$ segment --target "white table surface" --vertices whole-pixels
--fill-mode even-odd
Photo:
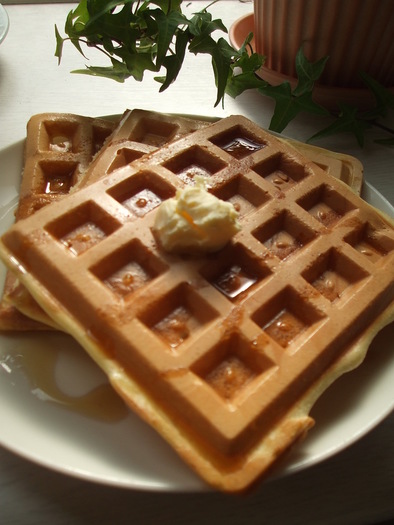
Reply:
[[[183,524],[227,525],[242,524],[329,524],[344,525],[377,523],[394,518],[394,413],[375,429],[349,448],[310,469],[265,484],[255,493],[247,497],[235,498],[212,493],[195,494],[157,493],[119,489],[76,479],[54,472],[23,459],[4,449],[0,449],[0,525],[27,524],[116,524],[127,523],[172,525]],[[159,94],[157,85],[148,76],[142,84],[130,80],[122,85],[109,80],[69,74],[70,70],[85,66],[82,57],[70,46],[66,46],[64,58],[59,67],[55,55],[54,23],[63,28],[67,13],[75,5],[62,3],[37,5],[29,1],[19,5],[15,2],[4,2],[10,21],[9,33],[0,47],[0,151],[24,138],[26,123],[31,115],[43,112],[68,112],[89,115],[117,114],[134,107],[180,113],[224,116],[240,112],[267,128],[274,103],[255,93],[246,93],[237,100],[227,99],[224,107],[213,108],[215,89],[208,59],[190,57],[176,83],[165,94]],[[317,145],[357,156],[365,166],[365,178],[392,203],[394,203],[394,149],[378,147],[369,140],[364,150],[360,150],[351,136],[339,136],[321,141]],[[252,10],[252,4],[233,0],[221,0],[212,9],[228,26],[238,18]],[[297,118],[284,132],[289,136],[303,141],[323,125],[305,114]],[[204,8],[206,1],[192,1],[188,9]]]

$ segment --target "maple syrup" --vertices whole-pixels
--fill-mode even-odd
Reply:
[[[229,356],[205,377],[205,379],[210,386],[216,390],[218,394],[227,399],[231,399],[248,383],[256,376],[256,373],[248,367],[236,356]]]
[[[74,230],[64,237],[63,236],[62,241],[69,249],[74,255],[78,255],[82,253],[97,243],[101,240],[105,238],[105,234],[98,226],[91,222],[89,222],[82,225]]]
[[[233,299],[252,286],[257,280],[257,279],[247,274],[239,265],[234,265],[218,277],[214,283],[215,287],[219,289],[223,294],[232,299]]]
[[[139,192],[131,197],[122,202],[122,205],[130,211],[139,217],[143,216],[150,211],[160,205],[162,199],[152,191],[148,189],[144,189]]]
[[[114,273],[103,282],[115,293],[124,297],[142,286],[150,280],[150,276],[137,262],[130,262]]]
[[[30,341],[23,342],[0,357],[0,371],[9,374],[10,380],[15,384],[19,376],[23,375],[27,380],[30,392],[41,402],[54,404],[64,409],[92,419],[109,423],[118,422],[127,416],[128,410],[122,399],[118,396],[109,383],[105,381],[91,388],[87,392],[77,395],[67,393],[58,383],[56,376],[56,370],[62,357],[67,357],[67,348],[63,348],[55,338],[53,346],[32,337]],[[70,356],[78,350],[70,347]],[[73,356],[78,359],[79,355]]]
[[[45,182],[44,194],[65,194],[69,193],[71,176],[67,175],[62,176],[60,175],[52,178],[48,178]]]
[[[153,327],[154,331],[160,335],[170,346],[172,348],[176,348],[190,336],[192,325],[194,326],[193,319],[188,311],[183,307],[177,308]]]
[[[263,330],[279,344],[283,347],[287,347],[295,337],[299,335],[305,328],[304,322],[289,311],[284,309],[270,322],[265,327],[264,325]]]
[[[234,157],[238,159],[241,159],[261,149],[264,146],[249,139],[242,137],[235,137],[229,142],[221,146],[223,150],[229,153]]]

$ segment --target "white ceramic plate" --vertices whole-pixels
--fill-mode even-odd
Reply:
[[[9,20],[8,15],[6,11],[2,5],[0,3],[0,43],[4,40],[8,32],[9,26]]]
[[[57,333],[18,334],[0,336],[0,444],[26,458],[55,470],[85,479],[110,485],[148,490],[173,491],[200,491],[208,489],[183,463],[153,430],[131,413],[125,412],[116,397],[112,398],[105,377],[70,337]],[[394,409],[394,324],[381,332],[369,351],[366,361],[357,370],[339,379],[319,400],[312,412],[317,424],[302,445],[295,450],[276,475],[283,475],[306,468],[342,450],[368,432]],[[0,152],[0,230],[1,234],[13,221],[13,211],[17,202],[23,145],[22,141]],[[394,209],[372,186],[366,185],[363,196],[369,202],[392,216]],[[98,401],[97,387],[104,389],[104,399],[110,399],[110,407],[115,415],[112,422],[109,417],[111,410],[107,407],[98,410],[108,418],[101,421],[93,410]],[[1,283],[6,272],[1,264]]]

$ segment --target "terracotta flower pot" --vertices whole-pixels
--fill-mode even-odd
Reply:
[[[278,83],[284,80],[294,81],[296,76],[295,65],[295,55],[302,44],[306,57],[313,62],[325,56],[330,57],[319,83],[318,99],[323,93],[323,102],[331,98],[336,99],[341,95],[360,104],[360,96],[365,96],[365,87],[359,77],[360,70],[366,72],[386,87],[394,88],[394,0],[254,0],[254,36],[256,50],[267,57],[261,76],[271,83]],[[332,105],[333,101],[327,104]]]
[[[267,56],[267,67],[290,76],[295,76],[294,59],[297,51],[301,45],[309,60],[314,61],[324,56],[330,57],[321,80],[323,84],[339,87],[358,87],[362,85],[358,77],[358,71],[367,71],[377,80],[388,87],[394,86],[394,2],[390,0],[254,0],[255,22],[255,42],[257,51]]]

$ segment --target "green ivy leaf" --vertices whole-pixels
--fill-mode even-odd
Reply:
[[[308,112],[317,115],[329,115],[328,110],[315,102],[312,97],[312,93],[314,85],[323,72],[328,56],[314,63],[309,62],[300,48],[296,56],[296,68],[298,75],[298,81],[296,86],[293,91],[289,82],[285,82],[277,86],[268,85],[260,89],[260,92],[272,98],[276,101],[274,112],[269,127],[272,131],[282,132],[293,119],[301,112]]]
[[[64,40],[61,36],[58,30],[57,26],[55,26],[55,32],[56,44],[55,55],[58,59],[58,62],[60,62],[60,59],[62,55],[63,50]]]
[[[386,146],[394,146],[394,137],[392,138],[382,139],[378,139],[374,141],[375,143]]]
[[[212,62],[215,77],[215,81],[217,88],[217,98],[215,104],[216,107],[224,97],[226,91],[227,83],[231,70],[232,61],[231,54],[232,49],[229,54],[228,52],[230,49],[229,44],[222,37],[217,43],[217,47],[211,50]]]
[[[296,55],[295,66],[298,80],[297,85],[293,92],[293,96],[300,96],[313,90],[316,81],[321,77],[329,57],[324,57],[316,62],[312,63],[305,56],[301,46]]]
[[[362,117],[366,120],[372,120],[387,115],[389,109],[394,109],[394,94],[387,89],[374,79],[365,72],[361,72],[360,76],[364,83],[369,89],[373,95],[375,100],[375,106],[369,110],[362,112]]]
[[[235,98],[245,91],[251,89],[260,89],[269,85],[267,82],[257,76],[256,72],[260,69],[264,62],[264,57],[255,53],[250,56],[244,51],[239,60],[234,63],[231,67],[231,74],[228,79],[226,89],[226,93],[233,98]]]
[[[328,111],[324,108],[313,101],[311,92],[307,92],[298,96],[293,96],[290,82],[285,82],[277,86],[271,86],[269,85],[259,90],[263,94],[272,98],[276,101],[274,112],[268,129],[279,133],[282,132],[289,123],[301,112],[307,111],[317,115],[327,115]]]
[[[203,33],[193,38],[193,39],[188,49],[193,53],[209,54],[211,58],[215,81],[217,88],[217,98],[215,103],[215,107],[223,99],[226,89],[228,77],[231,71],[232,59],[235,50],[229,45],[227,41],[221,38],[216,42],[210,35]]]
[[[269,128],[280,133],[301,112],[324,116],[329,115],[328,111],[313,100],[312,94],[315,84],[321,76],[329,57],[324,57],[313,63],[306,58],[301,46],[296,57],[297,84],[293,91],[287,82],[273,87],[256,74],[264,63],[265,57],[252,51],[253,33],[248,34],[239,50],[234,49],[223,37],[216,38],[216,33],[227,33],[227,29],[220,19],[214,19],[205,7],[188,18],[181,11],[182,0],[129,0],[123,1],[81,0],[74,10],[68,12],[64,29],[67,36],[63,37],[55,25],[56,55],[60,65],[65,43],[67,39],[86,60],[83,47],[95,48],[109,60],[110,65],[103,67],[87,65],[85,70],[78,69],[74,72],[109,78],[121,82],[132,76],[136,81],[143,81],[145,70],[157,73],[156,80],[161,83],[159,91],[164,91],[176,80],[182,67],[186,52],[210,55],[217,92],[215,106],[224,100],[226,94],[235,98],[249,89],[253,89],[275,100],[275,107]],[[366,130],[374,124],[387,132],[394,132],[378,121],[394,109],[394,95],[364,72],[362,79],[374,97],[375,105],[367,111],[359,111],[346,105],[339,106],[340,110],[335,122],[309,139],[314,140],[334,133],[349,132],[354,134],[359,144],[363,144]],[[379,143],[391,145],[391,139],[381,139]]]
[[[120,62],[118,62],[111,67],[103,67],[87,66],[86,69],[80,70],[75,70],[71,72],[74,73],[83,74],[87,75],[101,77],[109,78],[118,82],[123,83],[130,75],[126,65]]]
[[[159,91],[161,92],[168,88],[171,83],[175,81],[179,73],[183,63],[188,42],[188,33],[184,31],[177,34],[176,44],[175,49],[175,54],[169,56],[165,56],[163,60],[163,66],[167,71],[166,77],[155,77],[156,80],[162,84]]]
[[[179,26],[184,24],[184,17],[176,11],[173,11],[166,15],[161,11],[159,9],[151,11],[150,16],[154,18],[157,24],[157,63],[159,67],[162,64],[169,51],[178,27]],[[188,34],[182,32],[184,36]]]
[[[366,130],[372,126],[368,121],[363,120],[358,117],[358,109],[347,104],[339,103],[340,112],[337,119],[333,123],[314,135],[309,140],[309,142],[318,139],[328,136],[341,133],[353,133],[359,145],[363,148],[364,142],[364,135]]]
[[[181,6],[182,0],[171,0],[170,2],[167,0],[154,0],[149,3],[156,5],[166,13],[173,11],[181,12]]]

